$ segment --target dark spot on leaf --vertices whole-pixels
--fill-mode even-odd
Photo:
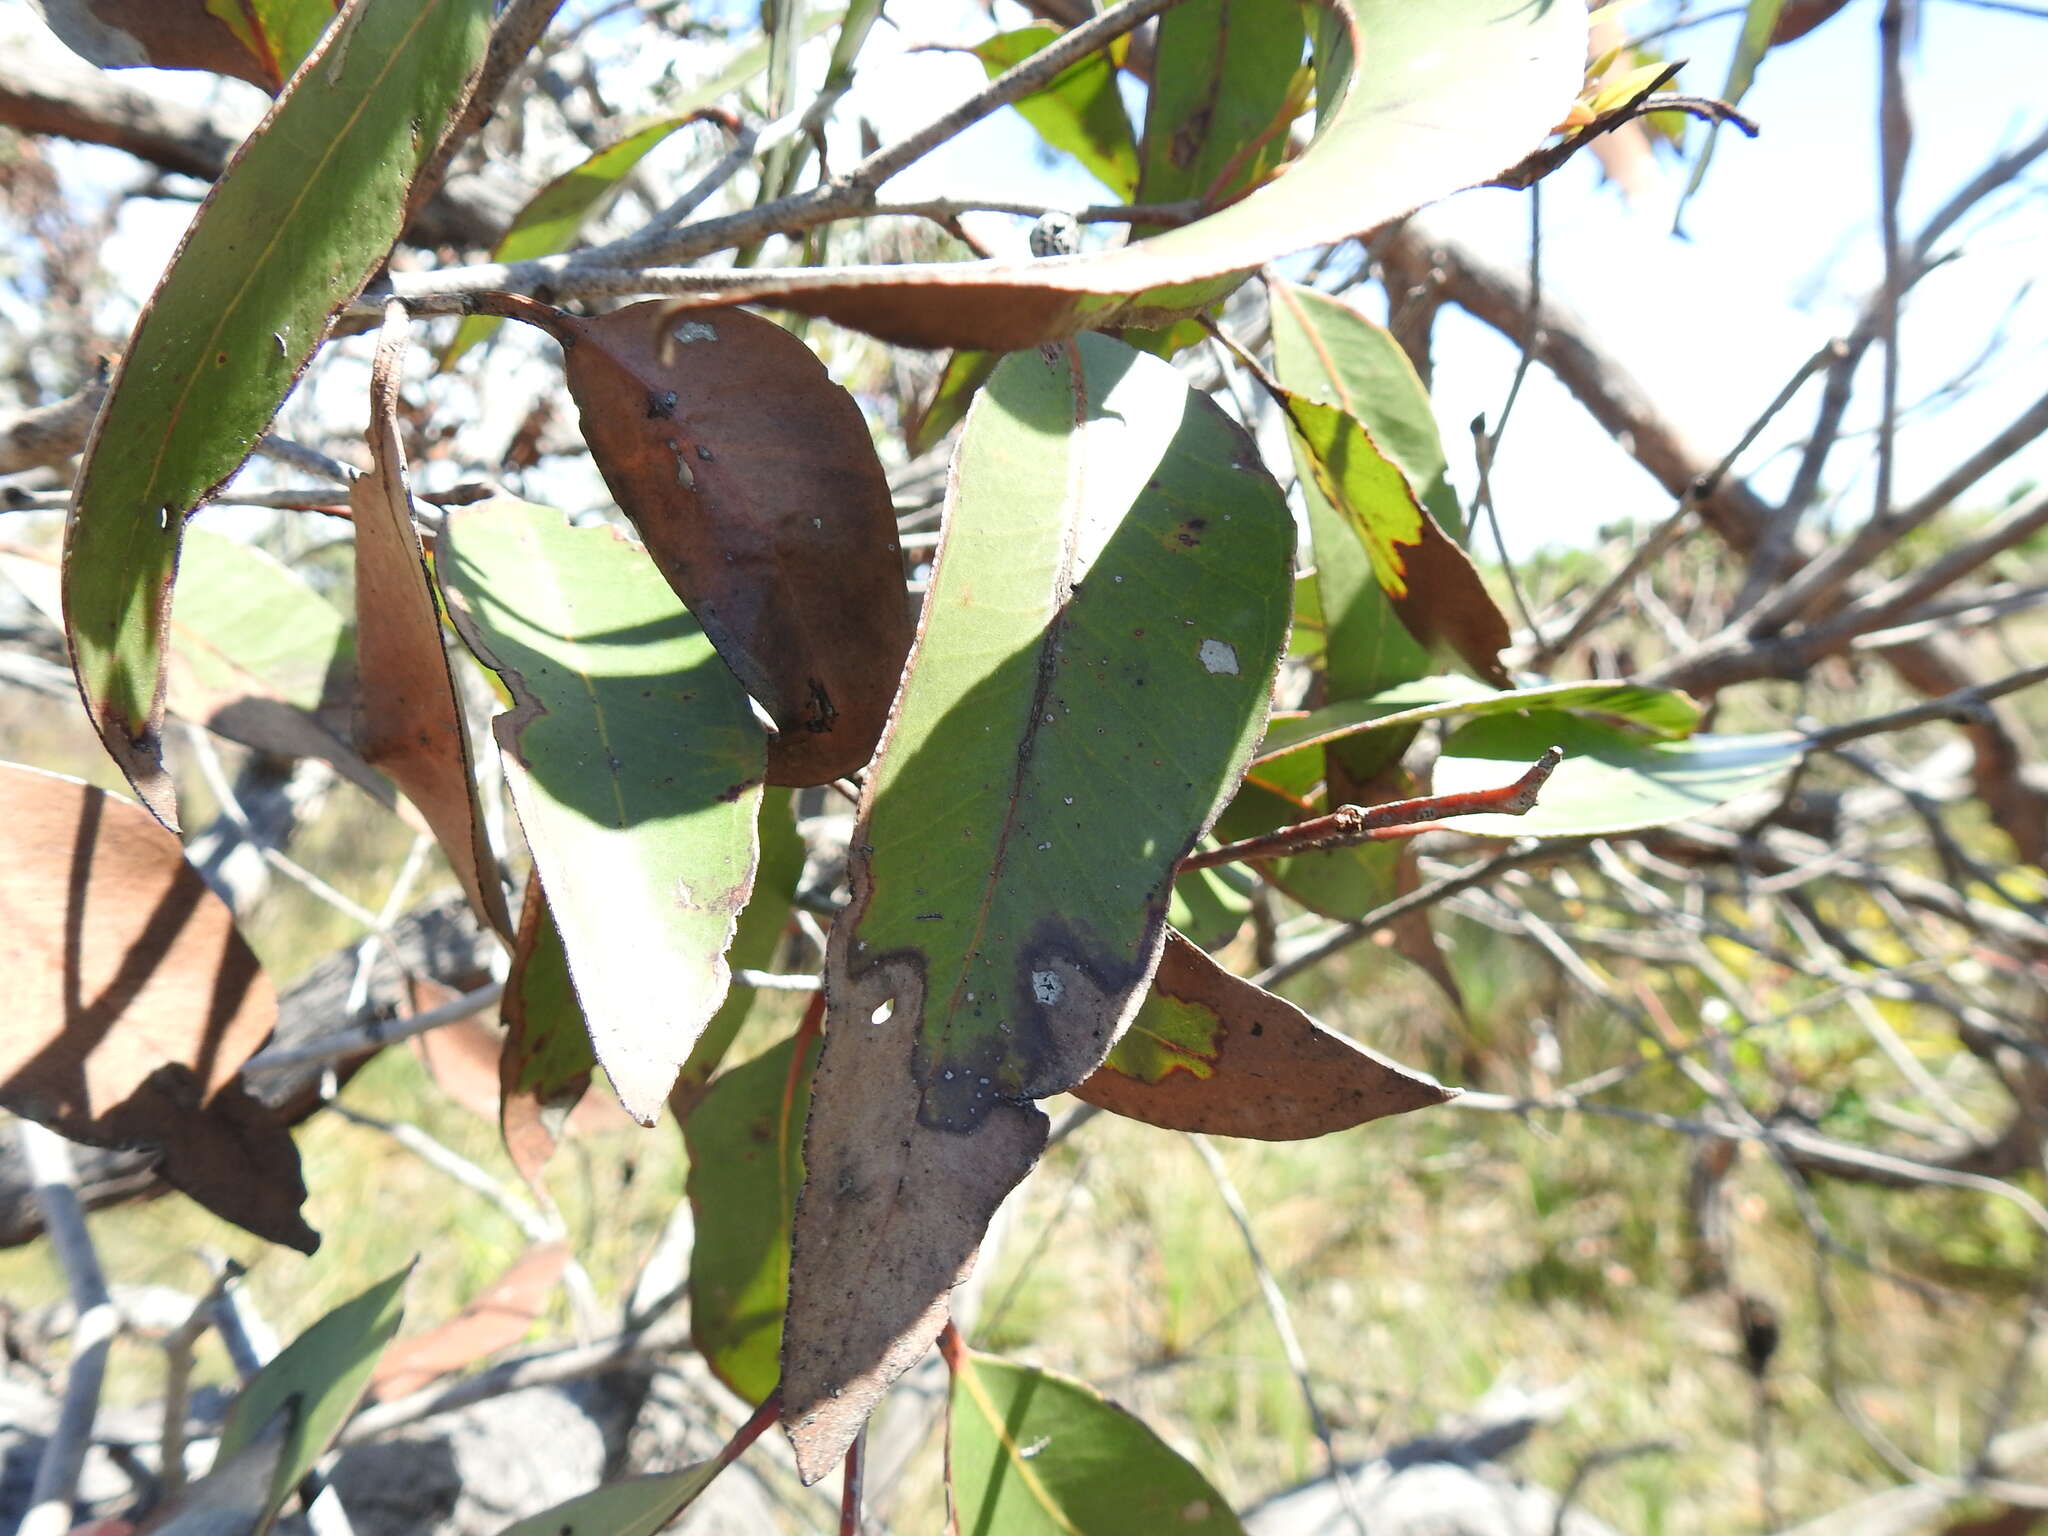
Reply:
[[[648,419],[669,419],[673,417],[678,399],[676,391],[649,391],[647,398],[646,413]]]
[[[695,449],[696,454],[700,461],[707,462],[713,462],[713,453],[708,446],[700,444]]]
[[[1259,1037],[1263,1035],[1264,1030],[1264,1026],[1262,1022],[1254,1022],[1251,1027],[1250,1032],[1253,1037]]]
[[[813,732],[824,732],[830,730],[838,713],[824,684],[815,677],[808,680],[808,694],[803,723],[806,729]]]

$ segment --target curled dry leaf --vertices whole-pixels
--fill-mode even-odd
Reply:
[[[785,1421],[807,1481],[835,1467],[880,1391],[928,1347],[994,1208],[1037,1159],[1048,1123],[1030,1100],[1069,1088],[1092,1072],[1140,1000],[1159,951],[1175,868],[1237,781],[1262,722],[1289,615],[1293,522],[1245,434],[1165,363],[1096,335],[1004,360],[970,413],[955,466],[924,628],[865,793],[849,862],[852,903],[834,924],[826,968],[831,1012],[808,1124],[783,1359]]]
[[[158,1149],[165,1178],[215,1213],[265,1238],[311,1252],[319,1240],[299,1215],[305,1193],[295,1146],[279,1117],[244,1092],[235,1074],[271,1033],[276,1021],[275,995],[226,908],[184,858],[179,842],[137,805],[77,781],[15,765],[0,765],[0,970],[8,979],[7,1028],[0,1032],[0,1104],[83,1144]]]
[[[1105,1110],[1166,1128],[1270,1140],[1307,1139],[1446,1101],[1455,1095],[1428,1077],[1388,1060],[1322,1026],[1293,1004],[1228,971],[1176,932],[1169,937],[1148,998],[1101,1068],[1074,1090],[1078,1097]]]
[[[779,728],[770,744],[768,781],[784,785],[820,784],[860,768],[873,752],[910,644],[912,626],[888,482],[859,409],[802,341],[778,325],[738,310],[699,313],[660,328],[661,303],[651,301],[588,320],[562,316],[554,323],[565,348],[567,376],[593,457],[656,564],[728,664]]]
[[[759,301],[815,315],[906,345],[1015,351],[1091,328],[1168,325],[1220,298],[1250,269],[1286,253],[1353,237],[1466,186],[1484,183],[1540,143],[1570,107],[1580,87],[1588,31],[1584,9],[1572,3],[1502,4],[1497,0],[1327,0],[1317,66],[1323,106],[1317,139],[1284,173],[1217,214],[1110,251],[1036,260],[748,271],[691,276],[691,292],[673,306]]]
[[[375,468],[352,483],[349,493],[354,522],[360,688],[355,732],[362,756],[400,786],[432,829],[480,919],[508,940],[514,931],[477,800],[471,748],[442,635],[439,610],[412,515],[405,461],[396,421],[406,319],[394,306],[378,346],[372,377],[372,418],[368,436]]]

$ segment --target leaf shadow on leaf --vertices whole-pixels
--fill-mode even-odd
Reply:
[[[1016,1455],[1021,1454],[1021,1447],[1032,1401],[1042,1384],[1042,1378],[1031,1376],[1026,1378],[1015,1394],[1003,1423],[1000,1436],[992,1450],[984,1500],[971,1536],[996,1536],[996,1524],[1005,1505],[1002,1495],[1004,1482],[1014,1469]]]
[[[462,579],[465,601],[476,609],[492,634],[488,646],[472,624],[463,627],[465,641],[495,670],[529,679],[560,669],[547,655],[508,638],[505,618],[588,651],[612,648],[624,651],[690,640],[699,630],[684,610],[660,620],[571,635],[542,628],[531,613],[513,614],[494,598],[486,579]],[[594,822],[622,829],[689,813],[670,798],[626,794],[633,784],[616,779],[615,772],[591,772],[557,753],[535,753],[523,759],[527,772],[557,801]],[[725,687],[725,665],[714,653],[687,670],[606,674],[607,689],[639,680],[651,711],[661,707],[664,698],[686,706],[700,692]],[[522,705],[508,717],[515,734],[545,711]],[[461,562],[459,544],[443,556]],[[493,608],[506,617],[491,616]]]
[[[956,467],[957,508],[991,492],[997,505],[1037,470],[1073,520],[1064,553],[1000,540],[942,544],[920,645],[868,787],[849,870],[854,900],[835,923],[828,963],[831,1014],[808,1126],[784,1364],[785,1421],[807,1481],[833,1467],[881,1390],[927,1349],[996,1207],[1037,1161],[1049,1124],[1034,1100],[1069,1089],[1095,1069],[1140,999],[1160,952],[1175,871],[1241,773],[1263,716],[1291,599],[1292,522],[1243,434],[1203,398],[1144,387],[1163,365],[1106,340],[1083,339],[1084,380],[1055,357],[1012,359],[983,396],[989,428]]]

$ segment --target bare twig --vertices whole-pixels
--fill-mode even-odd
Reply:
[[[1368,1536],[1364,1511],[1337,1452],[1332,1432],[1319,1404],[1310,1377],[1309,1366],[1284,1295],[1262,1253],[1249,1214],[1224,1162],[1205,1136],[1190,1132],[1188,1138],[1203,1162],[1217,1188],[1221,1200],[1238,1229],[1289,1370],[1293,1376],[1315,1435],[1325,1454],[1327,1472],[1358,1536]]]
[[[75,1316],[64,1396],[58,1418],[38,1463],[27,1510],[18,1529],[19,1536],[60,1536],[71,1529],[73,1500],[98,1409],[108,1350],[120,1324],[79,1199],[67,1140],[33,1120],[19,1119],[15,1131],[33,1178],[46,1229],[67,1282]]]

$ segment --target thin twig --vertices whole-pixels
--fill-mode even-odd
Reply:
[[[182,1489],[186,1478],[185,1437],[189,1390],[197,1342],[215,1322],[219,1302],[230,1284],[244,1272],[241,1265],[230,1260],[217,1271],[207,1291],[193,1307],[184,1322],[161,1340],[166,1360],[160,1456],[162,1495],[167,1501]]]
[[[38,1463],[27,1510],[18,1528],[18,1536],[60,1536],[72,1528],[72,1509],[81,1470],[96,1419],[108,1352],[120,1324],[80,1202],[68,1141],[55,1132],[26,1117],[17,1122],[16,1133],[45,1226],[67,1282],[74,1314],[64,1395],[58,1417]]]
[[[418,314],[452,312],[454,296],[488,290],[594,294],[605,292],[685,292],[731,280],[731,274],[644,268],[693,262],[708,254],[861,214],[875,202],[878,189],[889,179],[981,119],[1048,84],[1070,66],[1170,8],[1178,0],[1122,0],[1009,69],[959,105],[894,144],[883,147],[832,181],[753,207],[678,228],[655,230],[569,255],[391,275],[388,291]],[[360,298],[346,313],[368,317],[382,310],[382,290]]]
[[[1563,749],[1553,746],[1512,783],[1498,788],[1393,801],[1371,806],[1345,805],[1332,812],[1269,833],[1198,852],[1183,859],[1179,867],[1182,873],[1225,864],[1287,857],[1302,853],[1415,836],[1425,832],[1458,829],[1443,825],[1444,819],[1477,814],[1524,815],[1536,808],[1540,790],[1563,759]]]
[[[1268,1313],[1309,1418],[1312,1431],[1324,1451],[1328,1475],[1358,1536],[1369,1536],[1363,1508],[1339,1458],[1330,1426],[1320,1407],[1311,1379],[1306,1355],[1293,1324],[1288,1304],[1261,1250],[1248,1211],[1221,1157],[1204,1135],[1189,1132],[1188,1137],[1211,1176],[1221,1200],[1238,1229]]]

